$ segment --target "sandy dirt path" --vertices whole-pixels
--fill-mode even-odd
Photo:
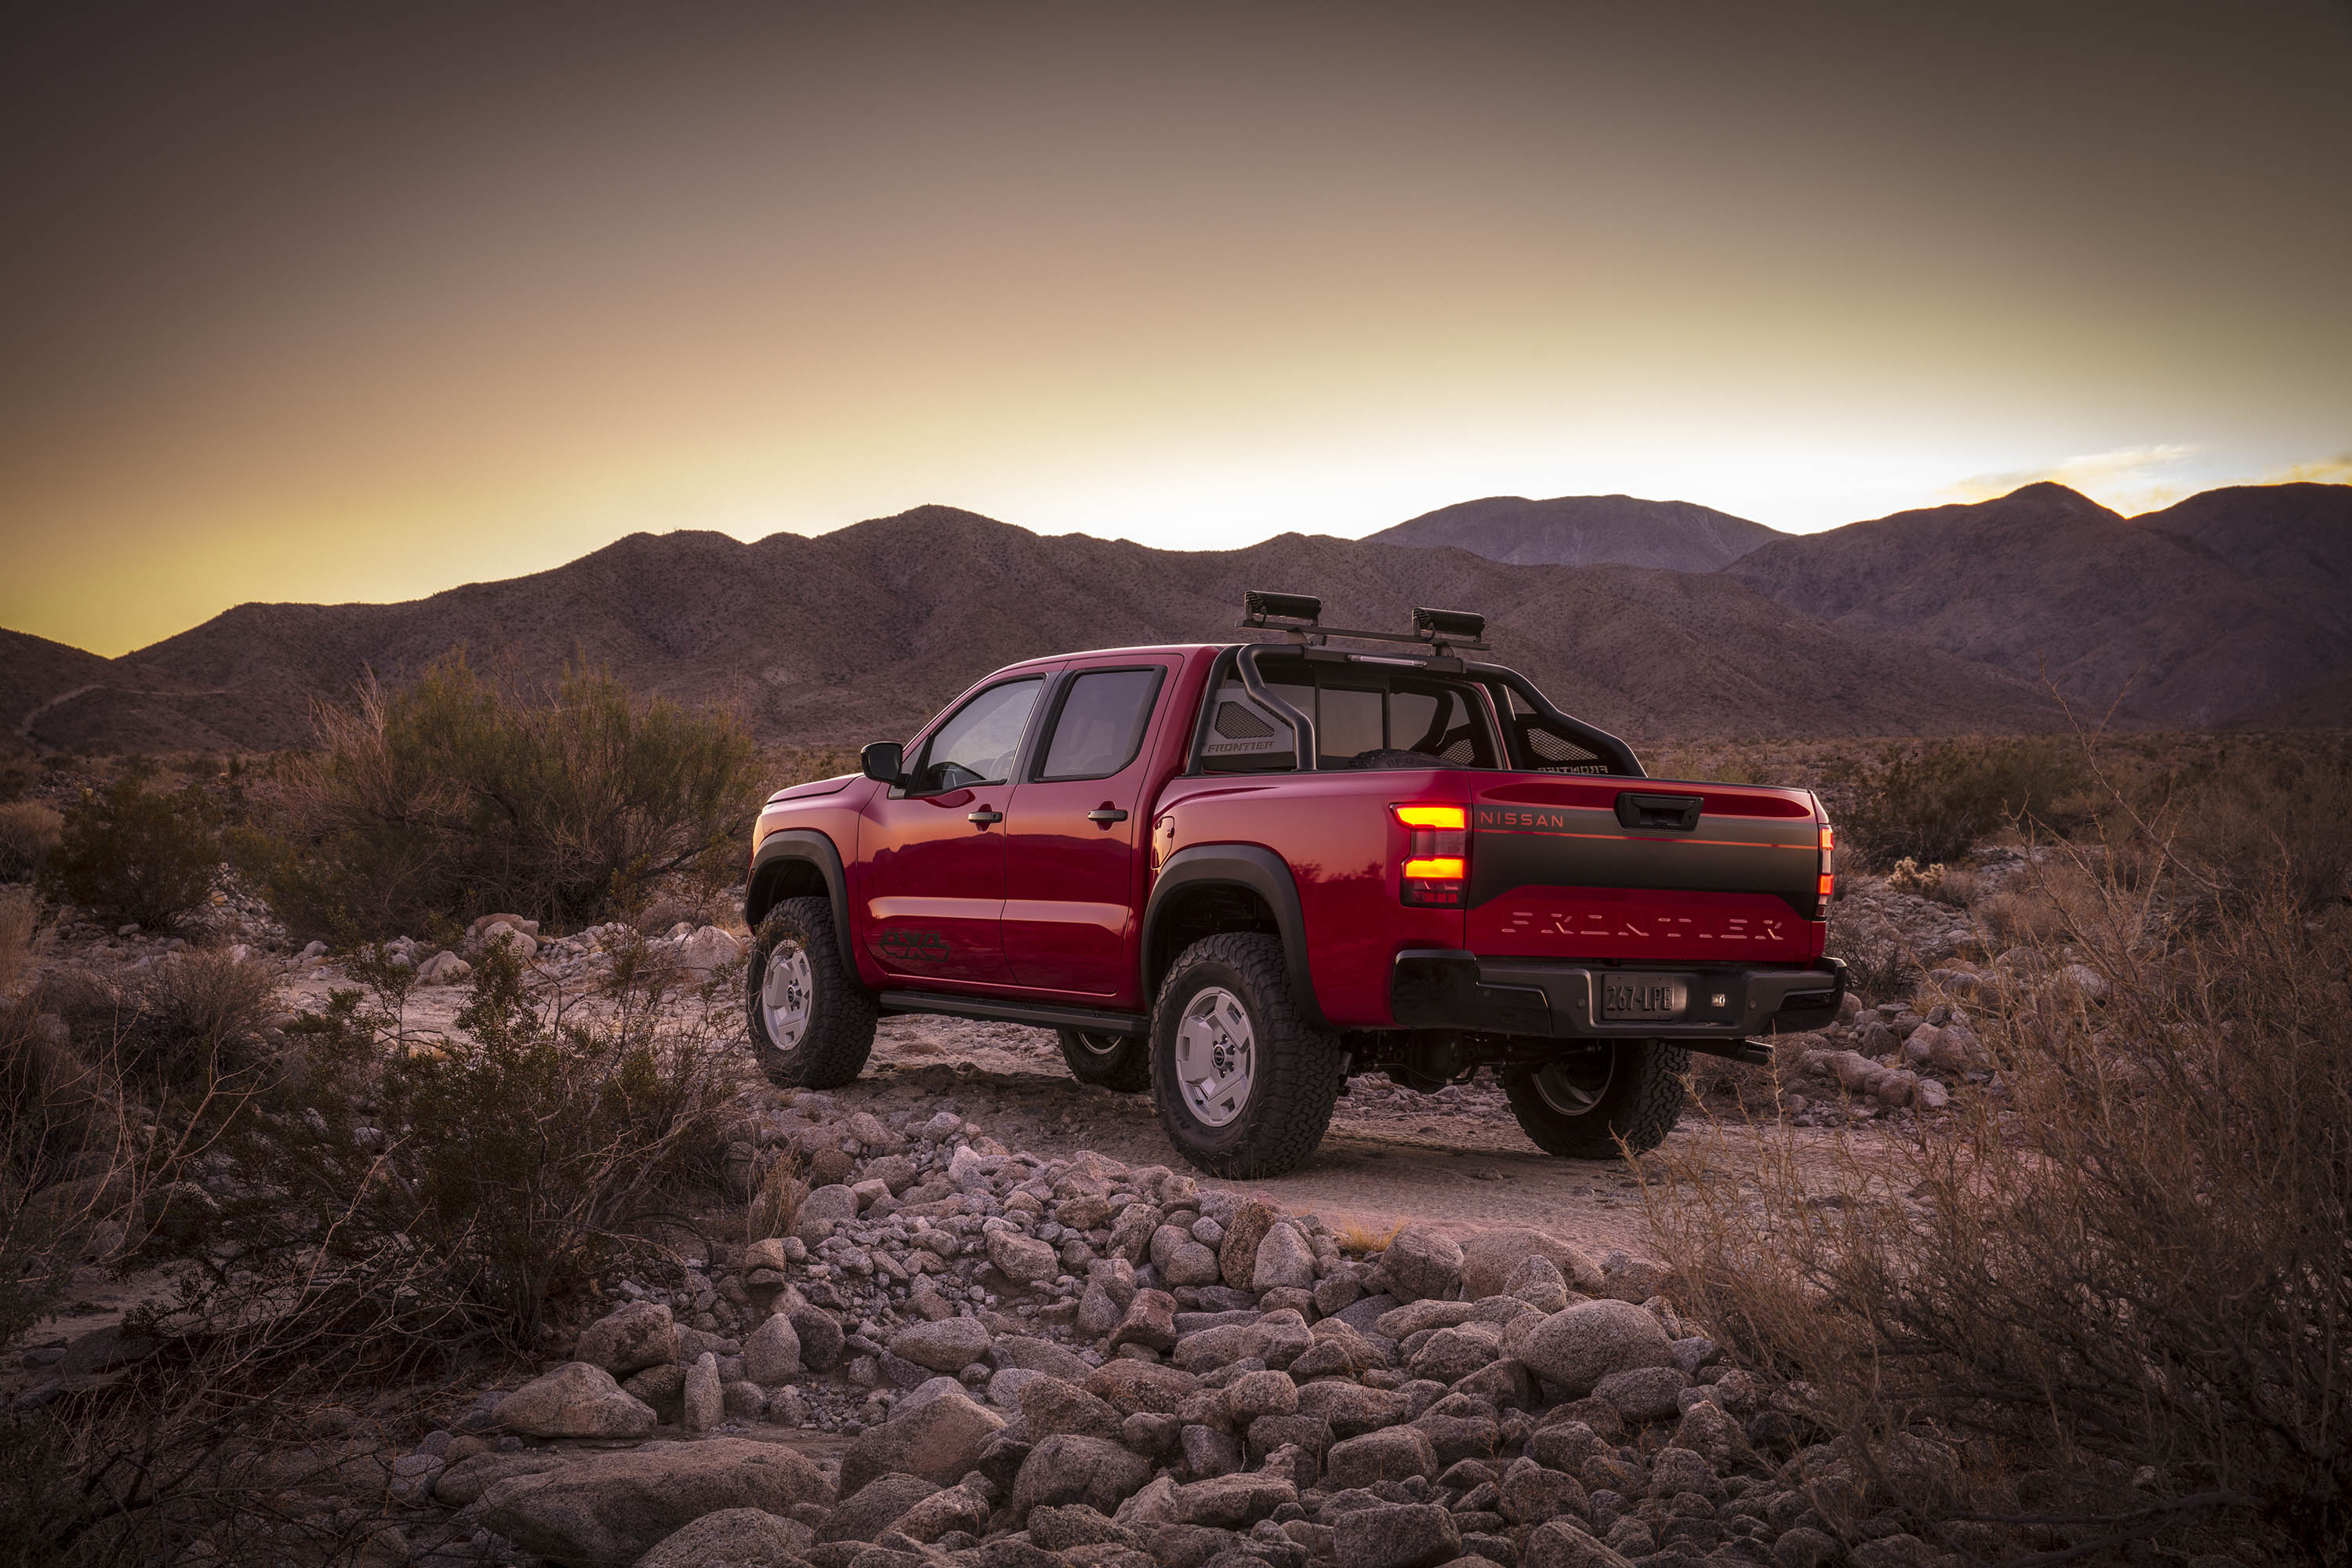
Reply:
[[[1383,1232],[1401,1221],[1428,1221],[1467,1231],[1500,1224],[1532,1224],[1596,1250],[1650,1252],[1634,1172],[1625,1162],[1567,1161],[1545,1154],[1525,1137],[1490,1077],[1427,1097],[1366,1077],[1352,1081],[1321,1147],[1304,1170],[1253,1183],[1208,1183],[1274,1197],[1291,1209]],[[1066,1072],[1054,1034],[1040,1029],[931,1017],[885,1019],[866,1074],[835,1095],[847,1108],[924,1100],[935,1109],[951,1107],[1012,1149],[1057,1158],[1087,1148],[1134,1164],[1180,1164],[1148,1096],[1118,1094],[1078,1083]],[[1712,1156],[1701,1112],[1688,1111],[1667,1150]],[[1799,1130],[1807,1162],[1826,1164],[1833,1133]],[[1728,1179],[1743,1178],[1736,1141],[1724,1144],[1709,1171]],[[1657,1174],[1658,1155],[1644,1158],[1644,1175]]]

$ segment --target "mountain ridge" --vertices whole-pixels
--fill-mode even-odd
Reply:
[[[529,682],[552,681],[574,659],[608,665],[645,693],[734,708],[764,742],[838,744],[906,732],[973,679],[1017,659],[1091,646],[1231,640],[1243,589],[1319,592],[1333,625],[1403,626],[1420,603],[1484,610],[1498,651],[1571,710],[1638,739],[2032,731],[2063,722],[2050,687],[2077,709],[2137,723],[2342,723],[2352,718],[2352,634],[2339,628],[2352,568],[2352,487],[2315,486],[2220,491],[2128,521],[2064,487],[2042,484],[1990,501],[1901,512],[1813,535],[1775,535],[1717,572],[1498,562],[1457,546],[1286,533],[1241,550],[1182,552],[1082,534],[1043,535],[956,508],[931,504],[814,536],[780,532],[749,543],[716,531],[634,532],[549,572],[454,587],[397,605],[247,604],[113,660],[13,631],[0,635],[0,747],[107,750],[273,749],[306,742],[315,702],[345,699],[366,671],[399,679],[457,647]]]
[[[1765,525],[1690,502],[1648,500],[1620,494],[1566,497],[1538,500],[1514,496],[1488,497],[1441,508],[1367,536],[1367,541],[1419,547],[1451,545],[1507,563],[1583,565],[1621,564],[1693,572],[1716,572],[1764,542],[1788,536]]]

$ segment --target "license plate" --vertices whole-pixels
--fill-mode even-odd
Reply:
[[[1682,979],[1658,975],[1604,975],[1601,980],[1601,1017],[1612,1020],[1671,1020],[1682,1017],[1687,1003],[1687,986]]]

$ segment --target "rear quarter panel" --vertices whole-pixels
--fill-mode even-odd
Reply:
[[[1391,804],[1465,800],[1464,788],[1433,782],[1463,775],[1402,771],[1179,777],[1171,783],[1157,809],[1176,825],[1169,853],[1199,844],[1237,843],[1263,846],[1288,863],[1298,890],[1316,1000],[1335,1027],[1378,1027],[1393,1024],[1388,994],[1390,967],[1397,952],[1409,947],[1458,948],[1463,945],[1463,911],[1412,908],[1399,902],[1398,877],[1405,834],[1389,808]]]

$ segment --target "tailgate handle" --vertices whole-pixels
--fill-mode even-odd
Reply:
[[[1614,807],[1621,825],[1630,829],[1674,831],[1692,831],[1697,826],[1704,804],[1702,797],[1643,794],[1630,791],[1619,794]]]

